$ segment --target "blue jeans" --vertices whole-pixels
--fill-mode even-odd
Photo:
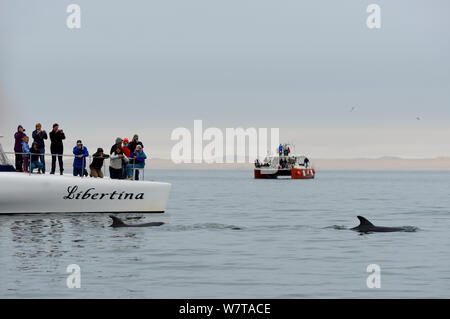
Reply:
[[[144,168],[145,163],[138,163],[136,164],[127,164],[126,168],[127,172],[127,176],[128,178],[133,177],[133,168],[140,169]],[[138,172],[137,170],[136,172]]]
[[[35,168],[37,168],[43,170],[44,167],[42,163],[38,161],[34,161],[33,163],[32,161],[30,168],[30,172],[32,173]]]
[[[44,174],[45,172],[45,155],[40,155],[39,157],[40,159],[40,163],[41,161],[42,165],[41,169]],[[39,152],[42,154],[45,154],[45,148],[41,148],[40,150],[39,148]]]
[[[83,177],[84,173],[84,168],[78,168],[74,167],[73,170],[73,176],[78,176]]]

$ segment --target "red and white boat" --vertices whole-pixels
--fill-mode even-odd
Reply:
[[[292,179],[314,179],[316,172],[314,168],[310,167],[310,160],[305,156],[301,156],[283,153],[287,155],[277,155],[267,156],[262,163],[258,160],[255,161],[254,176],[255,179],[272,179],[280,177],[289,177]]]

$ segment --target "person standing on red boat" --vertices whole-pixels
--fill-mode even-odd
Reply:
[[[304,163],[305,168],[308,168],[309,166],[309,162],[310,162],[308,158],[306,157],[305,156]]]

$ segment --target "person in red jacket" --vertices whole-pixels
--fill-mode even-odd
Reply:
[[[129,147],[129,140],[130,139],[126,138],[123,140],[123,144],[122,149],[124,154],[129,158],[130,158],[131,151]]]

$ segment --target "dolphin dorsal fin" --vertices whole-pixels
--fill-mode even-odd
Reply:
[[[369,226],[375,226],[372,223],[365,218],[361,216],[357,216],[357,218],[358,218],[360,222],[360,226],[364,225]]]
[[[112,223],[111,227],[117,227],[125,225],[121,219],[115,216],[111,215],[109,216],[113,221],[113,225]]]

